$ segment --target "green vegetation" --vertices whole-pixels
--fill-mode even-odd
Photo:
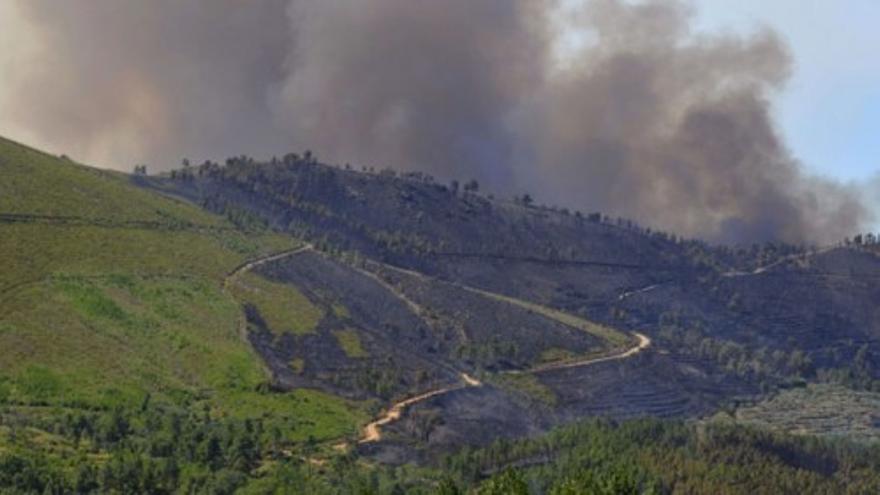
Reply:
[[[289,447],[278,441],[281,430],[263,419],[216,419],[205,413],[190,412],[147,403],[136,412],[102,411],[51,411],[23,416],[5,409],[0,416],[0,491],[16,493],[254,493],[367,494],[402,493],[425,494],[597,494],[601,495],[695,493],[753,494],[758,493],[876,493],[880,486],[880,448],[833,440],[797,437],[717,422],[694,424],[653,420],[637,420],[619,423],[597,420],[571,425],[532,439],[500,441],[482,449],[465,448],[437,462],[437,467],[381,466],[363,461],[346,449],[322,448],[309,441]]]
[[[833,384],[810,384],[806,386],[783,391],[774,397],[751,406],[737,409],[736,416],[737,421],[795,434],[806,434],[848,437],[858,441],[867,442],[880,440],[880,393],[875,392],[857,391]]]
[[[771,350],[765,347],[755,349],[731,340],[712,336],[699,325],[685,326],[674,314],[664,313],[660,318],[661,330],[658,335],[671,347],[681,352],[713,361],[729,373],[746,378],[757,379],[765,390],[769,390],[779,383],[799,382],[805,376],[813,371],[811,359],[801,350],[795,348],[786,350],[779,349]]]
[[[124,222],[156,222],[166,229],[196,226],[203,228],[228,228],[228,224],[219,217],[182,202],[160,197],[141,189],[128,185],[129,178],[121,173],[90,168],[34,150],[0,137],[0,162],[2,166],[3,180],[0,184],[0,214],[21,214],[98,221],[105,225],[120,225]]]
[[[490,380],[494,383],[501,387],[526,396],[548,406],[554,406],[558,403],[558,398],[553,390],[541,383],[538,377],[530,373],[504,373],[491,376]]]
[[[348,328],[350,329],[345,329],[335,330],[332,332],[340,347],[348,358],[363,358],[368,356],[368,354],[363,347],[359,336],[357,330]]]
[[[547,363],[567,361],[576,357],[577,356],[568,349],[558,348],[549,348],[542,351],[539,357],[539,364]]]
[[[487,448],[475,450],[467,449],[447,460],[447,476],[459,487],[477,486],[486,493],[512,493],[517,491],[489,490],[494,486],[528,486],[522,493],[579,494],[717,493],[734,494],[775,493],[876,493],[880,485],[880,448],[863,446],[847,442],[795,437],[734,425],[718,423],[689,424],[656,420],[635,420],[619,424],[603,421],[590,421],[558,429],[548,435],[529,440],[499,441]]]
[[[305,369],[305,360],[301,358],[294,358],[289,364],[291,369],[297,373],[302,374]]]
[[[470,341],[457,347],[456,352],[457,357],[474,363],[481,368],[486,368],[497,362],[499,358],[510,359],[515,359],[519,353],[519,348],[516,342],[502,338],[498,335],[493,335],[487,341],[481,342],[476,342]]]
[[[248,419],[213,417],[208,410],[186,409],[154,403],[146,398],[138,409],[99,411],[64,409],[28,409],[17,407],[0,407],[0,493],[233,493],[264,473],[276,471],[278,465],[295,465],[308,456],[321,455],[316,441],[346,434],[328,423],[337,411],[324,409],[313,394],[290,394],[283,403],[269,397],[253,406],[273,405],[264,414]],[[291,439],[290,431],[303,431],[302,424],[309,426],[309,436]]]
[[[0,487],[18,483],[5,477],[13,465],[21,472],[59,467],[51,483],[74,479],[79,466],[92,462],[96,474],[138,458],[145,470],[155,456],[143,447],[159,438],[152,415],[172,414],[193,427],[188,433],[260,421],[280,450],[352,435],[367,418],[360,405],[318,391],[300,390],[290,393],[274,393],[261,361],[240,334],[241,304],[222,288],[227,275],[246,261],[296,247],[297,241],[268,231],[244,231],[226,220],[191,205],[134,187],[126,175],[88,168],[0,139],[0,240],[0,256],[5,260],[0,280],[0,450],[12,455],[0,460]],[[256,295],[271,322],[286,321],[285,330],[306,331],[321,316],[298,291],[246,273],[243,281],[261,291]],[[122,417],[129,426],[103,438],[84,441],[82,430],[73,439],[60,425],[69,418],[87,417],[89,435],[97,435],[104,421],[113,422]],[[186,467],[178,463],[179,472],[194,476],[203,467]],[[254,458],[267,461],[264,452]]]
[[[331,309],[335,317],[343,320],[348,319],[351,317],[350,313],[346,307],[340,303],[335,302],[331,305]]]
[[[291,285],[274,282],[254,273],[248,272],[236,280],[232,289],[236,299],[254,305],[270,330],[277,336],[287,332],[297,335],[312,333],[323,316],[322,310],[310,302],[308,298]]]
[[[413,446],[427,465],[377,466],[351,448],[370,410],[381,408],[306,389],[282,394],[245,338],[241,308],[253,308],[274,335],[313,333],[323,317],[341,329],[331,332],[348,359],[369,357],[348,308],[331,300],[313,302],[300,291],[248,271],[229,276],[247,261],[294,248],[297,242],[268,230],[268,220],[220,195],[202,200],[220,214],[211,215],[189,204],[133,187],[131,183],[151,179],[89,169],[0,139],[0,255],[4,260],[0,285],[0,493],[409,493],[550,494],[601,493],[879,493],[880,446],[784,433],[857,434],[868,440],[876,438],[876,414],[880,401],[875,393],[827,385],[792,389],[768,401],[738,411],[737,418],[693,423],[642,420],[625,422],[591,421],[564,427],[540,437],[497,442],[484,448],[467,448],[446,456],[419,443],[394,446],[400,453]],[[423,255],[438,249],[467,252],[470,240],[443,245],[449,232],[434,237],[432,229],[446,224],[425,217],[426,235],[392,217],[400,231],[385,231],[320,201],[300,199],[313,186],[318,197],[339,198],[347,189],[334,189],[336,170],[318,169],[301,182],[271,180],[313,165],[312,159],[285,158],[285,166],[249,170],[243,158],[222,170],[211,164],[176,174],[182,184],[192,184],[195,174],[220,175],[311,216],[349,228],[381,254]],[[797,384],[804,375],[865,390],[879,389],[867,345],[855,353],[849,368],[817,370],[806,353],[795,348],[753,349],[673,318],[663,318],[661,336],[666,346],[716,364],[723,372],[772,386]],[[414,369],[373,347],[379,339],[369,340],[374,359],[348,360],[357,374],[327,373],[330,386],[350,385],[350,389],[390,400],[402,386],[431,386],[430,369]],[[542,315],[595,336],[613,350],[632,346],[630,335],[544,306],[471,288],[475,292]],[[524,353],[521,344],[499,332],[488,339],[460,344],[458,356],[497,370]],[[559,397],[534,374],[499,372],[487,378],[492,384],[552,408]],[[399,425],[400,437],[429,441],[436,430],[459,433],[437,410],[413,408]],[[479,198],[473,182],[454,217],[492,219],[493,204]],[[288,229],[306,234],[328,250],[356,248],[297,217]],[[479,252],[495,253],[510,240],[480,219]],[[307,376],[324,356],[287,357],[290,370]],[[537,356],[539,362],[558,362],[583,357],[553,346]],[[546,244],[545,260],[576,258],[579,251],[556,245]],[[525,256],[544,244],[538,228],[523,233]],[[403,182],[394,196],[411,203],[416,197]],[[715,252],[706,250],[706,266],[719,264]],[[730,253],[737,266],[755,257]],[[740,423],[784,429],[776,433]],[[747,301],[736,296],[731,311]]]

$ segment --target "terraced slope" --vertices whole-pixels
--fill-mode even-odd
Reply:
[[[877,444],[880,439],[880,393],[868,391],[855,391],[838,385],[820,384],[810,384],[809,386],[787,390],[772,398],[736,411],[736,419],[744,423],[800,435],[818,435],[830,437],[848,437],[860,442]]]
[[[133,186],[127,176],[86,167],[0,139],[0,321],[0,403],[15,408],[45,407],[92,408],[136,407],[152,400],[234,417],[255,417],[275,411],[289,438],[330,438],[354,431],[361,418],[356,407],[330,395],[303,390],[287,394],[268,394],[268,377],[258,357],[239,334],[240,304],[222,289],[226,275],[247,261],[297,246],[292,239],[265,231],[243,231],[224,219],[187,204]]]

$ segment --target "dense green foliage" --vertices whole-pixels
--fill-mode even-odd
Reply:
[[[880,448],[860,446],[842,441],[827,441],[809,437],[794,437],[722,423],[689,424],[654,420],[638,420],[619,424],[596,421],[563,428],[539,439],[499,442],[485,449],[464,451],[447,460],[448,472],[463,486],[498,483],[517,484],[511,477],[510,468],[519,471],[515,478],[524,480],[533,493],[876,493],[880,485]],[[481,481],[489,474],[489,482]]]
[[[311,441],[290,445],[280,441],[278,428],[261,419],[251,420],[213,419],[209,414],[170,409],[146,403],[136,411],[53,412],[38,416],[5,411],[0,428],[6,438],[0,449],[0,490],[23,493],[286,493],[341,494],[347,493],[538,494],[567,495],[571,494],[756,493],[876,493],[880,486],[880,449],[843,442],[788,436],[721,423],[691,424],[641,419],[620,424],[595,420],[563,428],[536,439],[498,442],[484,449],[465,449],[430,467],[386,467],[362,461],[356,454],[323,447]]]
[[[0,256],[4,261],[0,276],[0,461],[0,486],[13,486],[36,479],[48,484],[39,489],[63,486],[70,492],[81,477],[95,476],[121,493],[148,491],[151,482],[130,474],[175,468],[164,466],[154,444],[161,441],[197,451],[202,441],[183,437],[257,425],[265,430],[246,441],[256,444],[271,436],[276,447],[330,441],[353,434],[367,416],[360,405],[314,390],[273,393],[270,377],[242,334],[242,303],[226,286],[227,276],[244,262],[296,247],[296,240],[257,227],[247,230],[200,208],[135,187],[126,175],[92,169],[0,139]],[[181,485],[184,479],[198,479],[199,462],[189,459],[180,463],[180,477],[165,482]],[[287,312],[289,329],[307,329],[311,321],[308,314]],[[290,288],[273,297],[263,297],[269,308],[280,307],[277,297],[302,302]],[[161,419],[176,418],[181,433],[170,434],[155,425]],[[138,490],[118,483],[146,483]],[[249,459],[268,458],[264,450]],[[212,462],[208,468],[222,471],[223,466]],[[302,311],[306,303],[290,307]]]

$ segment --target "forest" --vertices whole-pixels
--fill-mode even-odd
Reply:
[[[0,451],[0,490],[4,493],[231,493],[396,494],[400,493],[477,494],[552,494],[791,493],[877,493],[880,488],[880,448],[843,440],[792,436],[736,425],[721,418],[704,422],[640,419],[619,422],[597,418],[562,427],[537,438],[499,441],[481,448],[466,447],[422,467],[376,464],[355,450],[342,451],[308,440],[292,445],[279,443],[280,433],[260,420],[238,421],[211,417],[209,410],[197,415],[146,401],[139,409],[69,413],[58,409],[39,416],[15,414],[13,407],[2,407],[0,431],[6,431],[11,442]]]

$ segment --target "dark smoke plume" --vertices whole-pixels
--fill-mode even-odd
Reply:
[[[446,177],[469,177],[499,182],[511,179],[508,164],[515,137],[507,121],[523,96],[534,90],[542,78],[541,63],[545,49],[541,33],[529,26],[533,14],[525,5],[530,2],[484,1],[343,0],[331,2],[297,2],[290,10],[298,40],[289,60],[290,76],[280,93],[279,104],[291,135],[333,158],[432,171]]]
[[[259,155],[311,148],[328,161],[425,170],[444,178],[476,178],[506,193],[527,191],[554,203],[632,217],[650,225],[720,241],[782,240],[821,242],[838,239],[858,229],[868,216],[853,188],[805,175],[780,138],[772,120],[770,102],[789,76],[790,55],[772,32],[761,31],[749,37],[696,35],[689,30],[689,6],[675,1],[625,2],[621,0],[595,0],[563,19],[587,34],[586,41],[557,60],[559,31],[556,0],[376,0],[158,1],[120,4],[112,0],[85,3],[19,0],[17,6],[45,44],[34,64],[0,86],[8,98],[3,118],[35,131],[60,150],[122,168],[143,160],[167,169],[185,155],[198,158],[245,153]]]
[[[254,3],[237,0],[150,0],[145,2],[22,0],[16,6],[40,43],[32,62],[1,76],[0,89],[10,93],[2,119],[32,130],[55,149],[83,161],[97,161],[101,166],[130,170],[135,163],[148,160],[153,170],[178,166],[182,156],[200,158],[282,150],[287,141],[273,121],[266,97],[267,89],[287,77],[282,63],[290,48],[290,24],[286,16],[287,0],[262,0]]]
[[[634,6],[611,0],[590,2],[577,19],[581,27],[595,34],[595,41],[574,56],[571,67],[548,81],[524,114],[522,139],[529,162],[519,164],[519,177],[529,176],[542,195],[559,194],[591,209],[608,209],[676,231],[726,241],[774,239],[829,241],[853,232],[866,213],[853,192],[834,183],[805,176],[780,139],[770,116],[769,97],[786,81],[791,63],[784,46],[772,32],[762,31],[747,39],[728,36],[698,37],[690,33],[686,5],[670,2],[651,2]]]

